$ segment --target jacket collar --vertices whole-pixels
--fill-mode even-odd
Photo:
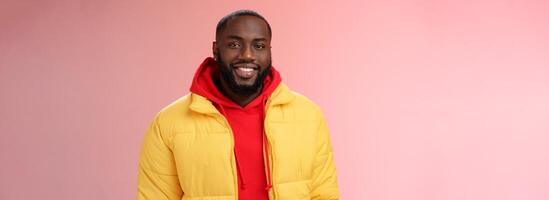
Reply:
[[[271,107],[276,105],[280,105],[287,104],[291,102],[295,99],[295,94],[289,90],[286,84],[280,83],[277,87],[269,97],[267,102],[267,107]],[[199,113],[208,114],[221,114],[215,107],[210,100],[202,96],[195,93],[191,93],[191,102],[189,108],[194,111]]]

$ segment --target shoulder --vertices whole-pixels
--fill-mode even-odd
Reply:
[[[188,95],[183,96],[172,102],[163,108],[156,114],[155,119],[156,122],[159,126],[164,127],[171,127],[170,123],[171,124],[172,124],[176,121],[180,121],[182,119],[188,118],[190,114],[189,110],[189,106],[191,102],[191,94],[186,94]]]
[[[307,97],[302,94],[295,91],[291,91],[295,97],[294,101],[292,101],[292,104],[294,104],[299,107],[315,112],[321,112],[320,106],[314,102],[314,101]]]
[[[291,100],[279,105],[281,109],[282,109],[284,113],[292,113],[297,119],[295,120],[323,120],[323,114],[321,109],[318,104],[317,104],[309,98],[302,94],[298,92],[287,89],[282,92],[287,94],[279,96],[292,96]]]
[[[309,114],[311,115],[310,117],[316,120],[323,120],[324,116],[321,107],[316,103],[312,100],[305,96],[297,92],[293,91],[296,97],[294,102],[299,110]]]

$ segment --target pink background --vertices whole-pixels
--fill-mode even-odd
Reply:
[[[210,53],[216,22],[228,12],[241,8],[256,9],[269,20],[273,29],[273,64],[281,71],[284,81],[293,89],[315,100],[325,111],[332,133],[342,199],[397,200],[549,200],[549,11],[549,1],[484,0],[446,1],[421,0],[405,1],[380,0],[337,3],[310,1],[173,1],[53,0],[49,1],[1,0],[0,5],[0,178],[0,200],[43,199],[109,200],[135,199],[138,156],[143,133],[157,111],[186,92],[197,65]]]

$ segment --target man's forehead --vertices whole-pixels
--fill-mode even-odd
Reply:
[[[230,19],[227,23],[222,33],[223,37],[227,38],[228,37],[235,37],[233,36],[246,37],[263,38],[268,39],[269,37],[268,26],[266,22],[259,18],[254,16],[237,16]]]

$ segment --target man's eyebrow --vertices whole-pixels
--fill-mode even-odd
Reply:
[[[236,35],[230,35],[226,37],[230,38],[228,39],[244,40],[245,39],[241,37]],[[265,41],[268,39],[261,37],[263,38],[256,38],[252,40],[254,41]]]
[[[243,38],[239,36],[235,35],[229,35],[228,37],[229,39],[233,39],[242,40]]]

